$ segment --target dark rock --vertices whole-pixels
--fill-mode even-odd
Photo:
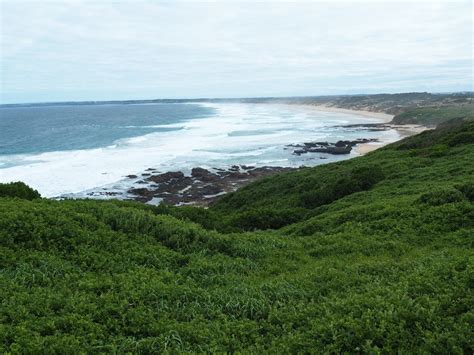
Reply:
[[[317,148],[311,148],[306,151],[313,153],[316,152],[322,153],[333,154],[339,155],[337,154],[348,154],[351,152],[352,148],[353,147],[349,146],[343,145],[345,146],[332,146]]]
[[[332,154],[348,154],[351,152],[352,148],[352,146],[348,145],[344,146],[339,146],[331,147],[327,147],[325,153]]]
[[[254,168],[253,166],[241,165],[241,168],[245,170],[255,169]]]
[[[388,125],[383,123],[365,123],[361,124],[357,124],[343,125],[336,126],[334,127],[349,128],[364,128],[362,129],[369,128],[377,128],[388,129],[392,128]]]
[[[130,193],[138,195],[145,195],[151,192],[146,188],[133,188],[129,190],[129,194]]]
[[[372,139],[360,138],[354,141],[342,140],[335,143],[323,142],[305,142],[301,149],[297,149],[293,151],[293,154],[298,155],[304,154],[309,152],[312,153],[316,153],[337,154],[335,155],[344,154],[349,154],[354,146],[358,144],[363,143],[378,141],[377,139]]]
[[[138,177],[137,175],[129,174],[131,175],[127,175],[126,177],[132,179],[134,179]]]
[[[197,167],[199,168],[193,168],[191,172],[191,176],[194,178],[207,182],[212,181],[219,179],[219,176],[210,172],[209,170],[202,168]]]
[[[308,152],[307,150],[303,149],[297,149],[299,150],[295,150],[293,153],[293,154],[298,155],[304,154]]]
[[[202,189],[200,189],[200,192],[203,196],[208,195],[215,195],[220,193],[224,191],[220,188],[221,187],[214,185],[210,184],[202,187]]]
[[[345,147],[351,144],[349,143],[351,142],[345,141],[339,141],[335,143],[335,147]]]
[[[146,180],[152,181],[156,183],[163,183],[169,181],[173,179],[179,179],[184,177],[184,174],[180,171],[177,171],[173,172],[168,172],[157,175],[153,175]]]
[[[231,171],[227,176],[228,178],[235,179],[245,179],[249,177],[250,176],[246,173],[242,173],[238,171]]]
[[[186,176],[181,172],[169,172],[151,176],[146,180],[155,182],[157,184],[151,184],[144,188],[137,187],[133,188],[128,191],[133,197],[134,200],[147,202],[156,197],[161,198],[163,203],[176,205],[181,204],[187,204],[207,206],[224,194],[235,190],[260,177],[271,175],[281,171],[294,170],[293,168],[273,167],[269,167],[265,166],[256,168],[248,166],[240,167],[235,165],[227,170],[219,169],[214,169],[219,172],[215,174],[204,168],[194,168],[191,172],[191,176]],[[147,183],[143,181],[138,183]]]

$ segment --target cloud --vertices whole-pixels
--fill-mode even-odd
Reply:
[[[15,102],[173,97],[307,95],[332,93],[427,90],[432,91],[466,90],[472,87],[472,6],[470,2],[386,2],[327,2],[200,3],[194,2],[160,3],[149,1],[94,2],[90,1],[50,2],[31,2],[3,1],[1,5],[1,62],[2,102]]]

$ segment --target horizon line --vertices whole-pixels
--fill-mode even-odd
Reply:
[[[373,93],[342,94],[312,95],[282,96],[264,96],[242,97],[209,97],[187,98],[162,98],[140,99],[94,100],[68,101],[54,101],[32,102],[4,103],[0,103],[0,107],[19,106],[52,105],[69,104],[67,105],[82,104],[92,104],[125,103],[127,104],[166,101],[180,101],[184,102],[195,101],[195,102],[213,100],[231,100],[272,99],[285,99],[308,98],[313,98],[353,96],[365,96],[388,95],[419,94],[430,94],[434,95],[453,94],[474,94],[474,91],[466,90],[460,91],[445,91],[441,92],[417,91],[412,91],[392,93],[387,92]]]

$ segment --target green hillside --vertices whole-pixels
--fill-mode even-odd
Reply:
[[[450,106],[426,107],[411,109],[399,114],[394,117],[392,123],[397,124],[418,124],[430,126],[435,126],[441,123],[454,119],[464,118],[467,119],[474,120],[474,104],[462,104],[464,105]]]
[[[106,201],[53,201],[40,198],[20,184],[0,187],[0,353],[155,352],[222,352],[285,353],[289,352],[366,353],[473,353],[474,310],[474,123],[457,118],[432,130],[385,147],[362,157],[262,179],[224,197],[209,209],[164,206],[154,207],[132,202]]]

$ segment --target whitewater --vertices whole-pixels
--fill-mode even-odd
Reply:
[[[376,123],[380,120],[346,112],[327,112],[297,105],[229,103],[186,104],[199,109],[207,109],[206,113],[179,119],[167,119],[165,124],[149,124],[141,119],[141,125],[128,124],[120,127],[124,132],[138,128],[145,133],[109,141],[105,138],[102,146],[89,148],[73,149],[65,143],[60,143],[62,148],[51,151],[35,152],[21,145],[10,147],[7,153],[0,154],[0,182],[22,181],[36,189],[45,197],[79,196],[95,189],[105,188],[126,189],[130,183],[126,176],[132,174],[138,175],[151,168],[164,172],[178,170],[188,173],[192,167],[223,168],[236,164],[259,166],[313,166],[357,156],[356,150],[344,156],[310,154],[295,156],[285,146],[289,144],[313,141],[335,141],[362,138],[377,138],[384,142],[391,142],[401,138],[396,130],[374,131],[340,127],[350,124]],[[115,112],[125,105],[116,105]],[[126,107],[132,113],[134,108]],[[109,129],[99,126],[95,129]],[[93,113],[89,120],[94,119]]]

